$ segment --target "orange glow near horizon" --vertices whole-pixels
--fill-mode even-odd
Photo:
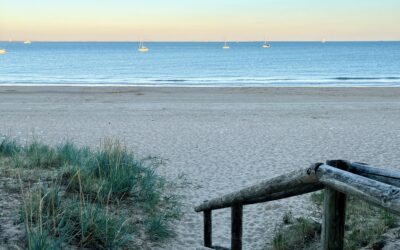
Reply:
[[[290,0],[251,0],[245,1],[225,0],[219,1],[205,0],[196,2],[181,0],[162,1],[162,0],[139,1],[117,0],[113,1],[101,0],[68,0],[55,1],[51,0],[3,0],[0,6],[0,40],[65,41],[136,41],[142,39],[149,41],[220,41],[225,39],[233,41],[248,41],[263,40],[266,36],[271,40],[289,41],[332,40],[400,40],[400,2],[395,0],[383,0],[347,1],[343,0],[329,1],[306,0],[302,1]]]

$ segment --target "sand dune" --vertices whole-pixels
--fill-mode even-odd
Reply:
[[[177,226],[177,238],[162,244],[159,249],[192,249],[202,244],[202,216],[193,212],[193,207],[206,199],[212,198],[297,168],[303,168],[314,162],[339,158],[390,167],[400,166],[400,88],[135,88],[131,87],[119,88],[15,87],[0,87],[0,134],[9,134],[22,140],[28,140],[35,136],[49,143],[56,143],[66,138],[83,145],[96,145],[104,137],[118,137],[140,155],[158,155],[168,160],[166,165],[159,169],[160,173],[172,179],[182,172],[190,184],[180,189],[180,194],[184,195],[185,216]],[[244,210],[244,249],[261,249],[271,236],[275,225],[286,211],[291,210],[294,215],[306,215],[310,207],[307,195],[275,202],[246,206]],[[222,210],[214,213],[214,244],[229,246],[230,238],[230,210]]]

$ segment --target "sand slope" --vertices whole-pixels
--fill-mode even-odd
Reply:
[[[400,89],[396,88],[197,88],[110,88],[0,87],[0,134],[9,134],[23,140],[28,140],[35,136],[49,143],[55,143],[68,138],[80,144],[95,145],[104,137],[119,137],[140,155],[158,155],[168,160],[167,165],[159,169],[160,173],[173,179],[182,172],[191,184],[179,190],[180,194],[185,195],[185,216],[177,226],[178,237],[161,245],[160,249],[194,249],[202,244],[202,216],[193,212],[193,206],[206,199],[227,193],[296,168],[303,168],[314,162],[340,158],[385,166],[400,167]],[[271,236],[275,225],[286,211],[291,210],[294,215],[306,215],[310,207],[307,196],[244,207],[244,249],[260,249]],[[230,238],[230,210],[220,210],[214,214],[214,244],[229,246]]]

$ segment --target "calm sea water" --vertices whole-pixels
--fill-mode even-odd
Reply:
[[[0,48],[7,49],[7,54],[0,56],[0,84],[71,84],[84,85],[88,84],[109,85],[215,86],[400,86],[400,42],[329,42],[325,43],[311,42],[279,42],[271,43],[271,49],[262,49],[262,43],[230,43],[231,50],[222,50],[223,43],[148,43],[144,44],[151,50],[147,53],[137,52],[138,43],[57,43],[35,42],[31,44],[0,42]]]

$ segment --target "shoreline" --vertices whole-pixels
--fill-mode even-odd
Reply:
[[[368,102],[372,101],[385,102],[391,101],[395,102],[399,102],[400,88],[390,87],[315,87],[236,87],[162,87],[100,86],[6,86],[0,86],[0,97],[7,101],[11,95],[26,94],[32,94],[31,98],[25,95],[26,100],[44,101],[40,97],[39,100],[35,94],[46,93],[62,96],[66,95],[78,97],[87,96],[94,100],[103,101],[97,97],[103,94],[107,102],[130,102],[134,103],[138,102],[143,103],[165,102],[170,103],[192,102],[199,103],[215,102],[220,103],[253,103],[257,102],[262,103],[268,103],[275,102],[279,103],[286,102],[306,103],[313,102]],[[54,100],[53,96],[47,96],[49,100]]]
[[[74,88],[78,89],[91,88],[97,88],[101,89],[106,88],[119,88],[124,89],[128,88],[143,89],[204,89],[264,89],[330,89],[343,89],[387,89],[400,88],[400,86],[214,86],[198,85],[194,86],[168,85],[116,85],[112,84],[108,85],[100,84],[81,84],[83,85],[75,84],[11,84],[0,84],[0,90],[6,88],[35,88],[33,89],[42,88],[64,88],[68,89]]]
[[[0,82],[0,87],[77,87],[100,88],[110,88],[114,87],[119,88],[400,88],[400,84],[396,83],[391,85],[373,84],[365,84],[361,85],[353,84],[310,84],[296,85],[284,84],[280,85],[278,84],[255,85],[250,84],[246,86],[242,85],[236,85],[231,86],[227,85],[202,85],[198,84],[188,85],[162,84],[164,85],[142,84],[100,84],[102,83],[84,84],[75,83],[67,84],[49,84],[27,83],[11,83],[9,84],[5,83],[1,84]]]

